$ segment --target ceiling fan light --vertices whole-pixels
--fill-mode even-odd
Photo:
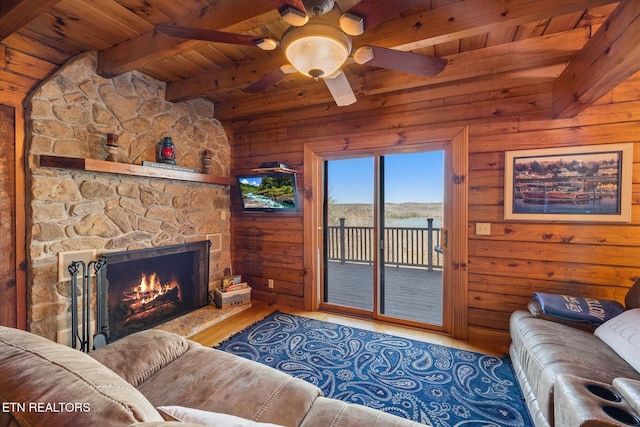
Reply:
[[[340,18],[339,23],[342,30],[346,33],[350,35],[355,36],[360,35],[364,33],[364,18],[355,15],[350,13],[344,13]]]
[[[350,54],[352,45],[350,37],[335,27],[323,21],[314,21],[302,27],[294,28],[285,34],[281,42],[285,55],[291,64],[300,72],[305,75],[316,78],[325,77],[334,73],[342,66]]]
[[[274,50],[278,45],[278,41],[268,38],[264,38],[266,39],[260,39],[254,44],[258,47],[263,50],[268,51]]]
[[[306,13],[290,6],[288,6],[280,12],[280,14],[284,21],[293,26],[299,27],[305,25],[309,19]]]
[[[374,58],[373,49],[369,46],[362,46],[355,51],[353,56],[355,62],[362,65],[368,62]]]
[[[291,65],[290,64],[286,64],[279,67],[281,71],[285,74],[292,74],[297,72],[297,69]]]

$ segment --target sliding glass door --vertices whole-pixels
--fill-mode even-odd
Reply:
[[[443,322],[443,255],[439,248],[443,223],[443,185],[444,151],[430,151],[429,152],[394,154],[325,161],[324,242],[324,264],[322,302],[335,309],[378,317],[386,317],[411,322],[441,326]]]
[[[374,237],[374,159],[370,157],[325,161],[325,220],[324,302],[358,311],[372,312],[374,305]]]
[[[379,314],[393,318],[441,326],[443,321],[443,256],[439,246],[443,217],[443,174],[444,160],[442,151],[388,155],[380,158],[380,238],[382,244],[380,250],[381,267],[378,286],[380,293]]]

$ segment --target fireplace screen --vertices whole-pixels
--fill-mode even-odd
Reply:
[[[209,240],[163,247],[106,254],[106,321],[109,340],[113,341],[140,330],[147,329],[201,307],[207,304],[207,296],[209,272]]]

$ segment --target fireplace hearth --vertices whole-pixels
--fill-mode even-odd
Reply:
[[[132,333],[155,326],[204,306],[207,302],[209,274],[209,252],[210,242],[206,240],[197,242],[154,248],[106,254],[106,280],[104,301],[97,301],[106,308],[106,328],[109,341],[114,341]]]

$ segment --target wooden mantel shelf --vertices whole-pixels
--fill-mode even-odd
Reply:
[[[39,164],[43,167],[50,167],[118,174],[159,178],[224,185],[230,185],[230,179],[226,177],[154,167],[114,162],[92,159],[66,157],[45,155],[40,155]]]

